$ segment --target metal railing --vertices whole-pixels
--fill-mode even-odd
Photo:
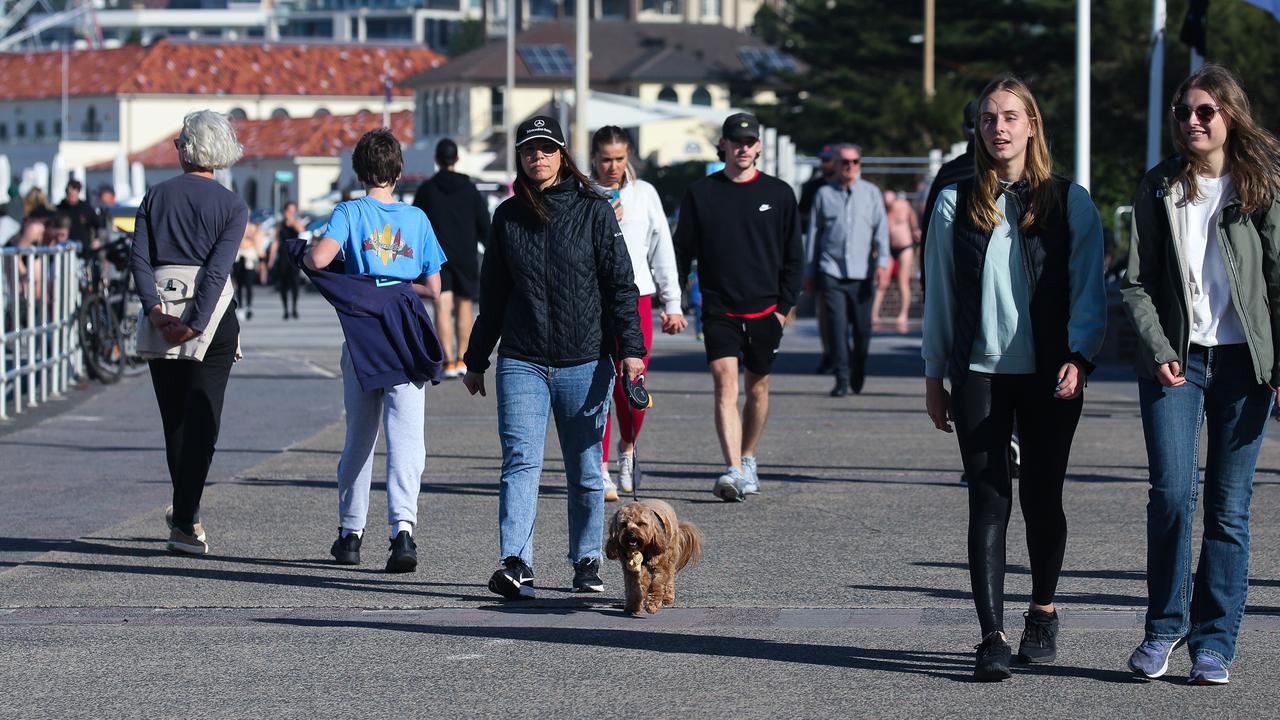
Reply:
[[[78,331],[78,312],[80,297],[81,260],[77,242],[47,247],[0,247],[0,420],[32,408],[66,391],[83,366]]]

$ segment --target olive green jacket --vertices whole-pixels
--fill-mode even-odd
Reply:
[[[1186,215],[1183,209],[1187,186],[1176,179],[1186,162],[1175,156],[1149,171],[1141,182],[1135,198],[1128,270],[1122,285],[1123,300],[1140,342],[1135,363],[1139,376],[1154,380],[1158,365],[1176,361],[1185,370],[1189,347],[1191,313],[1184,243]],[[1280,197],[1263,213],[1243,214],[1239,200],[1232,197],[1219,215],[1216,236],[1232,290],[1232,305],[1243,326],[1258,383],[1280,386],[1280,261],[1280,240],[1275,229],[1280,225]]]

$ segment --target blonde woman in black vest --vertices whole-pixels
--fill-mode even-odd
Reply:
[[[1027,84],[1007,76],[990,83],[980,96],[974,178],[943,189],[929,224],[925,261],[931,289],[926,298],[922,355],[926,362],[926,401],[928,414],[939,431],[957,432],[969,494],[968,552],[971,582],[983,640],[977,647],[975,680],[996,681],[1010,677],[1011,650],[1003,626],[1006,529],[1012,508],[1012,485],[1007,451],[1015,423],[1021,438],[1020,502],[1025,522],[1033,588],[1018,656],[1022,662],[1051,662],[1056,659],[1057,616],[1054,601],[1067,536],[1061,493],[1071,445],[1082,407],[1082,390],[1104,336],[1103,244],[1100,218],[1085,189],[1053,174],[1041,113]]]

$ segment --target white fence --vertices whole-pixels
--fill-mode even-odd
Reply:
[[[81,265],[77,243],[48,247],[0,248],[0,397],[0,420],[45,402],[65,392],[83,367],[78,330]]]

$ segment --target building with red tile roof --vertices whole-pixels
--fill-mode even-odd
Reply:
[[[87,166],[140,152],[175,134],[187,113],[210,108],[242,121],[275,118],[309,119],[315,116],[350,116],[365,112],[380,117],[384,110],[394,113],[413,110],[413,90],[397,86],[404,79],[443,64],[446,58],[424,47],[339,43],[182,41],[165,39],[146,46],[135,45],[106,49],[0,55],[0,154],[7,154],[16,173],[39,162],[52,166],[55,155],[60,155],[65,167]],[[67,88],[65,115],[62,98],[64,74]]]
[[[349,115],[326,115],[301,118],[280,117],[263,120],[232,121],[244,150],[243,159],[231,168],[232,188],[252,207],[271,207],[282,190],[284,197],[299,200],[305,209],[311,200],[333,190],[349,152],[364,133],[384,126],[382,113],[363,112]],[[181,173],[174,144],[179,132],[175,131],[168,137],[127,157],[129,164],[140,163],[145,169],[148,183],[153,184]],[[390,116],[390,127],[402,144],[408,146],[413,142],[413,117],[410,111],[399,111]],[[111,181],[112,162],[107,161],[88,167],[88,185],[92,187]],[[432,168],[405,168],[405,174],[424,174]]]

